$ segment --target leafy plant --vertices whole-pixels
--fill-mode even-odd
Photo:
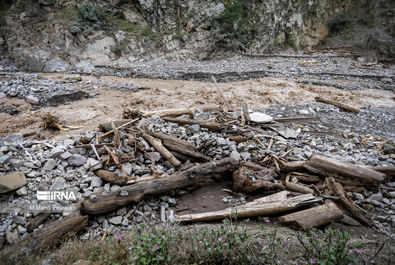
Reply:
[[[351,21],[348,15],[344,13],[341,13],[339,14],[329,21],[328,26],[330,34],[331,33],[335,33],[343,31],[351,22]]]
[[[305,257],[297,262],[295,264],[310,264],[333,265],[347,265],[352,264],[356,261],[356,257],[361,253],[361,245],[359,244],[352,245],[349,243],[350,239],[350,234],[344,231],[330,229],[323,231],[315,229],[312,229],[307,232],[305,237],[300,237],[298,234],[298,238],[306,251]]]
[[[213,36],[215,41],[217,45],[224,48],[233,49],[244,49],[251,40],[253,36],[255,31],[253,27],[249,25],[248,21],[249,13],[249,5],[248,1],[232,0],[224,3],[225,8],[223,12],[219,15],[213,18],[212,24],[213,30]]]

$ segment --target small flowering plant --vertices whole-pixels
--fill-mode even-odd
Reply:
[[[349,244],[350,236],[348,232],[330,229],[323,231],[312,229],[307,232],[307,236],[303,238],[299,236],[297,237],[305,249],[306,253],[305,257],[294,264],[311,264],[334,265],[350,265],[355,264],[358,255],[361,254],[361,245],[357,244],[353,245]]]

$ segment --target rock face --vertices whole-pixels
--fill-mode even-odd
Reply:
[[[29,8],[22,8],[17,4],[12,5],[5,17],[6,26],[2,27],[3,36],[0,45],[7,47],[9,53],[16,63],[30,70],[52,72],[77,69],[87,72],[93,71],[95,65],[105,65],[132,61],[139,57],[173,59],[199,58],[204,59],[214,51],[219,55],[227,50],[220,47],[221,41],[214,31],[219,28],[213,24],[213,18],[221,16],[231,21],[239,21],[233,15],[225,1],[159,0],[120,1],[97,1],[108,14],[120,14],[124,19],[125,28],[106,26],[107,21],[103,18],[93,25],[81,20],[75,20],[77,13],[70,17],[66,16],[64,8],[76,8],[79,1],[67,0],[55,0],[51,1],[37,1]],[[313,46],[327,38],[329,33],[328,22],[332,21],[336,22],[337,16],[342,13],[359,12],[361,19],[376,26],[362,34],[356,30],[353,39],[361,40],[360,43],[349,42],[355,46],[378,50],[382,54],[394,54],[394,39],[391,34],[394,25],[389,10],[393,10],[395,3],[383,0],[369,2],[361,0],[334,0],[311,0],[307,1],[289,0],[245,1],[234,1],[240,7],[239,12],[247,11],[247,23],[239,26],[240,31],[247,27],[249,32],[243,31],[233,35],[249,35],[247,39],[236,39],[236,43],[242,41],[242,45],[237,47],[247,52],[258,53],[287,48],[301,49]],[[335,38],[328,41],[334,46],[346,45]]]

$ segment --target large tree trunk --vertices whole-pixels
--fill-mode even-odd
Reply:
[[[330,203],[322,205],[301,211],[283,216],[279,218],[280,222],[287,224],[292,224],[296,225],[300,227],[319,227],[325,225],[343,218],[343,213],[334,203],[330,202]]]
[[[322,200],[317,198],[311,194],[306,194],[290,198],[286,198],[288,191],[283,191],[272,195],[258,199],[246,204],[234,207],[227,208],[222,210],[211,212],[195,214],[189,214],[178,216],[176,216],[176,221],[184,222],[191,221],[206,221],[219,220],[229,218],[245,218],[255,216],[270,215],[279,213],[294,209],[300,206],[309,204]]]
[[[348,162],[336,159],[319,154],[313,154],[304,164],[304,168],[314,173],[330,177],[333,176],[341,183],[349,184],[350,182],[354,185],[365,185],[378,186],[380,182],[385,179],[385,174],[376,171],[365,167],[355,165]]]
[[[134,202],[137,202],[145,198],[164,194],[176,189],[182,188],[202,182],[217,174],[221,174],[227,171],[235,170],[239,162],[231,158],[226,158],[221,160],[206,163],[198,165],[181,172],[176,173],[166,178],[161,178],[149,181],[141,182],[131,185],[122,187],[118,192],[106,195],[97,195],[98,199],[98,202],[93,202],[88,199],[84,199],[82,203],[82,212],[89,214],[100,214],[112,212],[122,207]]]
[[[77,232],[82,229],[87,225],[88,221],[88,216],[82,216],[77,212],[61,220],[58,220],[53,222],[34,232],[23,239],[17,242],[13,245],[3,250],[0,254],[0,260],[5,263],[16,263],[16,261],[41,249],[44,249],[52,246],[60,240]]]

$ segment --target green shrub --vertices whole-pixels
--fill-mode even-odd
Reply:
[[[329,21],[328,26],[330,34],[331,33],[335,33],[343,31],[351,22],[351,21],[348,15],[344,13],[341,13],[339,14]]]
[[[251,40],[255,32],[254,27],[250,26],[248,22],[248,18],[250,10],[249,9],[250,4],[246,1],[238,0],[233,0],[224,3],[225,8],[223,12],[219,15],[213,18],[212,22],[213,32],[213,36],[217,47],[220,47],[234,50],[245,49],[247,45]]]

